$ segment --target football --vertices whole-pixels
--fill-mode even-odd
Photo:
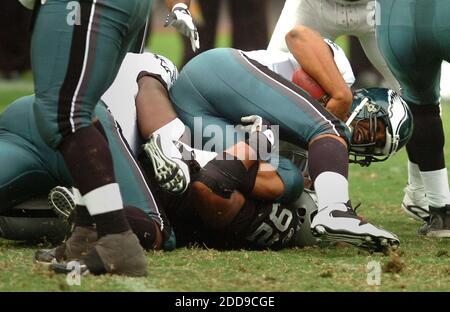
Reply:
[[[330,98],[323,88],[308,74],[301,68],[298,68],[294,73],[292,77],[292,82],[299,86],[305,91],[310,94],[313,98],[325,104]]]

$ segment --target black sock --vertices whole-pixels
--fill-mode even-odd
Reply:
[[[349,161],[347,147],[339,141],[331,137],[323,137],[315,141],[309,146],[308,165],[309,173],[313,183],[320,173],[328,171],[340,174],[346,178],[348,178],[348,165]]]
[[[87,206],[76,205],[74,212],[74,217],[73,221],[76,226],[86,226],[86,227],[94,225],[94,221],[93,217],[89,214],[89,212],[86,207]]]
[[[438,105],[417,105],[410,103],[408,103],[414,118],[414,127],[412,136],[406,147],[409,160],[418,165],[421,171],[433,171],[445,168],[444,147],[445,140],[443,127],[439,107]]]
[[[59,147],[59,149],[74,180],[75,187],[84,195],[103,186],[116,183],[113,164],[113,160],[104,136],[92,124],[91,126],[80,129],[64,138]],[[100,214],[93,216],[99,236],[124,232],[130,229],[128,222],[122,209]]]
[[[93,216],[95,222],[98,235],[99,238],[108,234],[118,234],[130,230],[130,226],[126,217],[125,213],[123,209],[119,210]]]

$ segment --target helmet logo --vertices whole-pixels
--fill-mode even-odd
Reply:
[[[375,103],[371,103],[367,105],[367,111],[370,113],[377,113],[380,109],[380,107],[379,106],[374,104]]]

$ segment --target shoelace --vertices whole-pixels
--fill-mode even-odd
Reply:
[[[360,202],[353,208],[350,203],[347,207],[351,209],[349,210],[352,210],[352,214],[356,216],[358,219],[365,223],[367,223],[366,219],[362,216],[357,214],[356,211],[361,205],[361,202]]]

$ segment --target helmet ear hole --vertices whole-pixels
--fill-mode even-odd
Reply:
[[[302,207],[297,210],[297,215],[298,213],[299,219],[301,224],[304,224],[306,215],[306,209]]]

